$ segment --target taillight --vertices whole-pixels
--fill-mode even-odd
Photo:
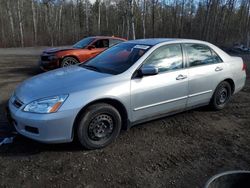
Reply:
[[[244,62],[243,64],[242,71],[246,71],[247,70],[247,66]]]

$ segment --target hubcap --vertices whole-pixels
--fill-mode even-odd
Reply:
[[[93,118],[89,125],[88,134],[91,140],[97,141],[104,140],[109,138],[113,132],[114,127],[113,120],[111,116],[106,114],[102,114]]]
[[[227,102],[228,98],[228,92],[226,88],[221,88],[219,92],[218,93],[217,100],[216,101],[218,105],[223,104],[226,102]]]
[[[63,67],[65,67],[76,64],[77,62],[78,64],[77,60],[76,60],[73,58],[67,58],[69,59],[65,59],[62,64]]]

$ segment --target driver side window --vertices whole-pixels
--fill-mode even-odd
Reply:
[[[182,49],[180,44],[172,44],[168,45],[162,46],[157,49],[145,60],[144,65],[149,66],[154,66],[158,68],[159,72],[164,72],[183,68],[183,58]]]
[[[94,44],[95,48],[108,48],[109,46],[109,40],[107,39],[100,39],[102,40],[96,40],[98,41],[94,42],[93,46]]]

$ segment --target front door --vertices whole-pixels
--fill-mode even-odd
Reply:
[[[149,76],[145,76],[141,78],[132,78],[131,83],[131,107],[133,122],[145,119],[146,118],[151,118],[159,115],[177,111],[185,108],[186,106],[188,91],[188,74],[186,69],[184,69],[183,62],[183,56],[182,49],[180,44],[173,44],[169,45],[162,46],[157,49],[147,58],[143,64],[143,66],[150,66],[158,67],[159,72],[157,75]]]
[[[95,48],[91,49],[91,54],[94,56],[98,55],[100,53],[105,50],[109,47],[109,40],[107,39],[100,39],[96,41],[92,44]]]

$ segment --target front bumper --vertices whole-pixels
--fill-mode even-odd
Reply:
[[[38,64],[41,70],[42,69],[44,71],[52,70],[60,67],[59,64],[59,60],[55,61],[44,61],[40,60],[39,62],[38,60]]]
[[[16,108],[9,100],[8,105],[10,116],[10,120],[15,127],[18,133],[24,136],[37,141],[45,143],[60,143],[71,142],[73,139],[73,127],[75,116],[75,111],[71,110],[59,112],[48,114],[39,114],[24,112],[23,113],[22,108]]]

